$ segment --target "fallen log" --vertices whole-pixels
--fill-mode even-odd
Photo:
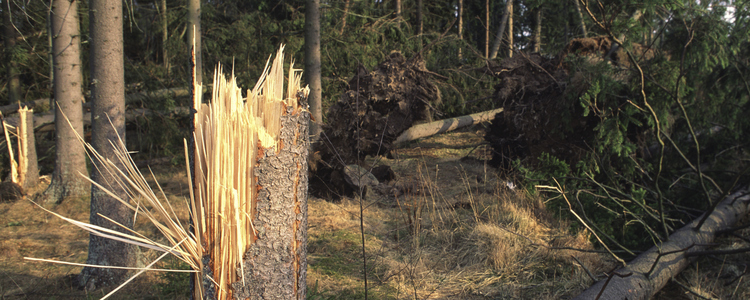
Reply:
[[[717,232],[722,230],[727,229],[748,213],[748,205],[750,201],[750,191],[748,187],[744,187],[721,201],[699,230],[694,229],[702,216],[672,234],[667,241],[655,246],[637,257],[626,266],[617,270],[606,279],[601,280],[573,299],[585,300],[592,299],[649,299],[659,291],[671,278],[679,273],[696,258],[692,255],[708,248],[714,239]]]
[[[416,125],[411,127],[398,136],[394,142],[394,144],[401,144],[421,138],[451,131],[461,128],[473,125],[493,119],[497,113],[503,112],[503,108],[496,109],[453,118],[435,121],[433,122]]]

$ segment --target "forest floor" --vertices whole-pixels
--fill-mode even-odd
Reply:
[[[614,267],[613,261],[603,254],[570,249],[594,250],[587,233],[573,230],[570,221],[558,219],[547,208],[549,201],[563,201],[534,196],[502,178],[485,163],[490,157],[489,148],[482,140],[483,129],[479,127],[426,138],[391,152],[392,158],[367,158],[367,165],[390,165],[397,177],[389,183],[392,193],[382,195],[371,191],[363,198],[345,198],[338,202],[309,198],[308,299],[365,299],[365,273],[369,299],[565,299],[574,296],[593,283],[586,270],[598,276]],[[72,287],[72,280],[82,267],[23,260],[29,257],[84,263],[86,259],[88,234],[44,211],[26,199],[10,203],[0,203],[0,299],[98,299],[107,293],[103,290],[82,291]],[[728,284],[719,278],[725,270],[723,264],[702,258],[672,283],[656,298],[677,299],[734,298],[742,280]],[[186,273],[151,273],[147,272],[118,292],[113,299],[188,299],[189,281]],[[183,220],[187,219],[188,186],[184,166],[153,166],[156,179]],[[89,199],[71,199],[50,209],[71,219],[88,221]],[[158,231],[144,218],[137,218],[135,229],[149,237],[159,238]],[[161,268],[184,268],[188,267],[174,258],[159,263]],[[144,250],[143,256],[153,260],[158,254]],[[364,232],[366,267],[363,261],[362,228]]]

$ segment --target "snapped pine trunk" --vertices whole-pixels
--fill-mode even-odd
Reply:
[[[300,89],[301,71],[290,66],[287,88],[284,94],[283,53],[280,49],[271,67],[266,69],[258,84],[244,96],[234,77],[225,78],[219,66],[216,71],[211,102],[207,104],[195,103],[194,199],[192,221],[196,229],[196,244],[200,245],[201,273],[195,283],[195,298],[210,299],[304,299],[306,291],[307,194],[308,168],[307,164],[310,114],[307,110],[308,88]],[[196,82],[196,90],[200,90],[200,84]]]

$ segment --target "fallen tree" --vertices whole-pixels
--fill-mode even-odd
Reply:
[[[489,121],[495,117],[495,115],[503,111],[503,108],[493,110],[447,119],[412,126],[397,137],[393,144],[401,144],[421,138],[451,131],[483,122]]]
[[[573,299],[648,299],[657,293],[674,276],[680,272],[692,262],[697,254],[709,247],[718,232],[729,228],[748,213],[748,204],[750,204],[750,189],[744,187],[723,199],[708,217],[700,228],[696,229],[697,225],[703,217],[698,218],[672,234],[667,241],[657,245],[637,257],[626,266],[617,270],[609,275],[607,279],[601,280]]]

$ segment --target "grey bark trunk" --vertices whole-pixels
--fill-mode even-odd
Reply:
[[[305,37],[305,77],[310,89],[310,93],[308,98],[309,108],[313,120],[310,125],[310,133],[314,140],[316,140],[321,131],[320,126],[314,122],[322,122],[322,92],[321,69],[320,34],[320,0],[307,0],[305,23],[306,30]]]
[[[502,15],[499,28],[497,34],[493,43],[489,57],[491,59],[495,59],[497,56],[503,40],[504,38],[505,30],[509,22],[508,21],[512,4],[512,0],[506,0],[506,3],[503,15]]]
[[[245,282],[240,281],[232,284],[234,299],[255,299],[272,300],[305,299],[307,262],[306,258],[307,232],[307,202],[308,170],[307,161],[309,145],[308,134],[309,114],[292,107],[287,107],[282,119],[279,145],[283,145],[278,151],[266,148],[255,169],[255,173],[258,177],[257,212],[253,217],[253,223],[258,233],[257,239],[246,253],[243,261]]]
[[[90,61],[91,59],[92,131],[91,145],[105,159],[117,161],[112,143],[119,143],[119,139],[125,140],[124,64],[123,49],[123,22],[121,1],[91,0],[89,10],[91,45]],[[89,250],[87,264],[117,266],[137,266],[137,247],[90,234]],[[92,186],[91,195],[90,223],[99,226],[119,231],[125,230],[100,216],[104,215],[129,228],[133,226],[132,212],[117,200],[98,188]],[[128,274],[126,270],[84,267],[79,278],[79,284],[89,289],[93,289],[118,283],[125,279]],[[92,180],[105,187],[125,201],[129,200],[126,193],[118,186],[111,185],[112,180],[109,173],[100,172],[98,168],[92,168]],[[99,163],[94,159],[93,164]]]
[[[490,2],[491,1],[487,0],[485,2],[485,8],[486,12],[485,19],[485,50],[485,59],[489,59],[490,57],[490,50],[489,46],[490,40]]]
[[[60,203],[63,199],[84,197],[89,191],[90,183],[81,174],[88,176],[85,151],[76,136],[83,136],[82,104],[84,100],[82,78],[80,47],[80,29],[78,14],[69,12],[77,12],[78,1],[54,0],[51,13],[52,44],[53,68],[55,76],[53,86],[55,103],[55,166],[50,185],[42,195],[45,203]]]
[[[637,257],[626,266],[615,271],[611,278],[601,280],[586,290],[575,298],[580,300],[591,299],[648,299],[658,292],[672,278],[692,262],[693,258],[690,254],[704,250],[712,243],[717,232],[730,227],[748,213],[748,206],[750,198],[746,187],[726,198],[721,202],[699,230],[694,229],[701,218],[697,219],[670,235],[669,239],[661,244],[653,247]]]
[[[202,85],[202,71],[201,28],[201,5],[200,0],[188,0],[188,27],[187,36],[189,48],[194,49],[195,55],[196,78],[198,83]]]

